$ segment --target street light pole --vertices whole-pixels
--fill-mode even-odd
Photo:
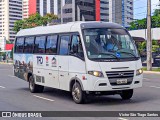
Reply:
[[[147,5],[147,70],[150,71],[152,70],[152,46],[151,31],[151,0],[148,0]]]

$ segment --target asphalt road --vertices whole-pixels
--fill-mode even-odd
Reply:
[[[34,94],[30,93],[28,87],[28,83],[13,76],[12,67],[12,65],[0,65],[0,111],[160,111],[160,74],[144,74],[144,78],[143,87],[135,90],[133,98],[131,100],[123,101],[119,95],[111,96],[106,96],[96,97],[92,98],[93,100],[87,104],[80,105],[74,103],[69,93],[63,91],[57,90],[50,88],[45,88],[45,89],[44,93],[38,93]],[[160,118],[125,118],[121,117],[123,118],[84,118],[83,119],[90,120],[94,119],[97,120],[101,119],[108,120],[133,120],[137,119],[144,120],[159,120]],[[73,120],[82,119],[82,118],[66,118],[64,119]],[[50,119],[62,119],[64,118],[47,118]],[[0,118],[0,120],[6,120],[6,118]]]

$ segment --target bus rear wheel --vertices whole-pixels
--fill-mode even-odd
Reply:
[[[120,95],[123,100],[128,100],[132,98],[133,94],[133,89],[129,89],[131,90],[123,90],[121,94]]]
[[[44,86],[38,85],[36,85],[34,80],[33,76],[30,76],[29,79],[29,88],[31,93],[42,93],[44,89]]]
[[[72,96],[75,103],[80,104],[85,103],[86,99],[86,94],[83,90],[82,92],[82,89],[79,83],[77,82],[75,82],[72,87],[72,91],[70,92],[72,92]]]

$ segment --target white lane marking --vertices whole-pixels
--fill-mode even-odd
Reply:
[[[15,77],[16,76],[10,75],[7,76],[11,77]]]
[[[117,118],[120,120],[127,120],[129,119],[123,118]]]
[[[151,79],[145,78],[142,79],[146,80],[150,80]]]
[[[43,97],[35,95],[32,95],[35,97],[46,100],[53,102],[54,102],[54,100]]]
[[[160,89],[160,87],[156,86],[150,86],[148,87]]]
[[[0,88],[4,88],[2,89],[6,88],[4,86],[0,86]]]

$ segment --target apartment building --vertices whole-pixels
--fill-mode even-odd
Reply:
[[[133,20],[133,0],[113,0],[109,2],[109,21],[114,22],[115,22],[124,26],[125,27],[129,27],[130,22],[134,21]]]
[[[56,15],[61,14],[61,8],[63,0],[23,0],[23,18],[28,18],[29,16],[29,15],[33,14],[38,13],[43,16],[47,14],[48,13],[52,13]]]
[[[22,13],[23,15],[22,14],[23,18],[24,19],[29,17],[29,2],[28,1],[30,0],[23,0],[23,7],[22,5],[23,9]]]
[[[65,23],[75,21],[94,21],[92,20],[111,22],[115,22],[124,26],[127,27],[129,26],[130,22],[132,22],[133,18],[133,0],[23,0],[23,18],[26,18],[30,15],[34,13],[39,13],[43,16],[47,13],[52,13],[59,16],[59,21],[61,21],[61,23]]]
[[[0,40],[7,40],[14,41],[15,37],[15,32],[13,31],[14,23],[15,21],[23,19],[22,18],[22,0],[0,0]]]
[[[100,0],[100,20],[102,21],[109,22],[109,0]]]
[[[124,26],[124,27],[128,27],[130,23],[133,19],[133,0],[65,0],[65,3],[62,8],[62,17],[63,23],[74,21],[91,21],[93,20],[111,22],[115,22]]]
[[[65,23],[75,21],[92,21],[96,20],[96,11],[95,0],[65,0],[65,3],[62,8],[62,16],[61,20],[63,20],[60,22]]]

